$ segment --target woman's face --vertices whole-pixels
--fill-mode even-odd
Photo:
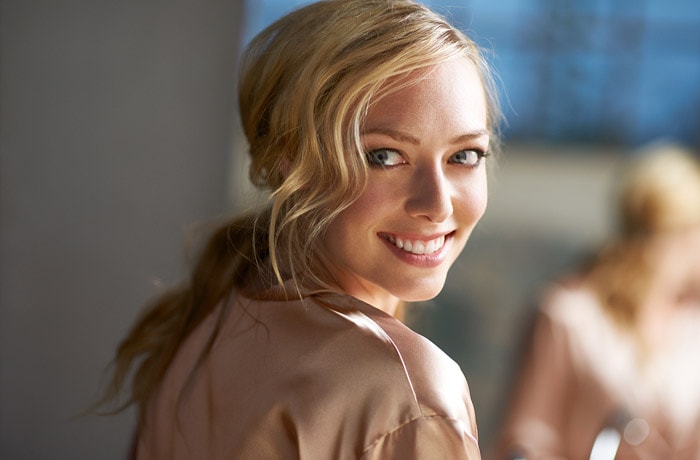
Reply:
[[[329,227],[324,242],[322,257],[331,276],[343,291],[376,307],[392,312],[399,300],[418,301],[433,298],[441,291],[450,267],[462,250],[471,232],[485,210],[487,202],[487,184],[484,156],[489,144],[485,95],[476,67],[468,59],[455,59],[436,66],[427,74],[417,74],[417,83],[389,95],[374,104],[368,114],[361,135],[370,168],[369,183],[359,199],[337,217]]]

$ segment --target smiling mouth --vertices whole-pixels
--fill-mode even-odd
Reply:
[[[423,240],[414,240],[402,238],[391,234],[382,234],[381,236],[386,240],[403,251],[417,255],[430,255],[440,250],[444,246],[446,237],[443,235],[437,238],[425,241]]]

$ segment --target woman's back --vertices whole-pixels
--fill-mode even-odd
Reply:
[[[457,365],[431,343],[382,311],[347,296],[328,294],[299,301],[254,301],[238,296],[209,353],[191,374],[214,327],[219,310],[205,321],[182,346],[147,411],[145,425],[139,440],[137,458],[320,458],[465,458],[465,451],[477,458],[476,425],[465,379]]]

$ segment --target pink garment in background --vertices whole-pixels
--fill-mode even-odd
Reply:
[[[656,350],[644,360],[632,335],[613,324],[591,291],[581,285],[573,287],[556,286],[551,289],[538,316],[529,350],[524,359],[521,373],[494,459],[516,458],[518,454],[527,459],[556,459],[587,460],[593,444],[599,432],[607,425],[615,425],[623,432],[629,421],[635,419],[649,426],[649,434],[637,445],[623,440],[616,458],[660,460],[700,459],[700,308],[679,309],[671,323],[672,331],[663,349]],[[632,431],[628,431],[628,439],[637,442]]]

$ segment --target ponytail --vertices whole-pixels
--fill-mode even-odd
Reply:
[[[222,225],[214,231],[207,241],[188,280],[157,297],[147,308],[118,347],[113,363],[114,371],[104,395],[96,406],[102,406],[111,401],[117,401],[125,390],[125,384],[133,371],[133,376],[127,398],[109,413],[117,413],[134,404],[138,406],[141,422],[144,416],[146,404],[161,381],[181,344],[197,326],[221,304],[225,301],[233,289],[244,289],[253,278],[261,274],[260,265],[267,257],[269,213],[265,213],[260,216],[246,215]],[[203,354],[207,353],[215,337],[213,336]]]

